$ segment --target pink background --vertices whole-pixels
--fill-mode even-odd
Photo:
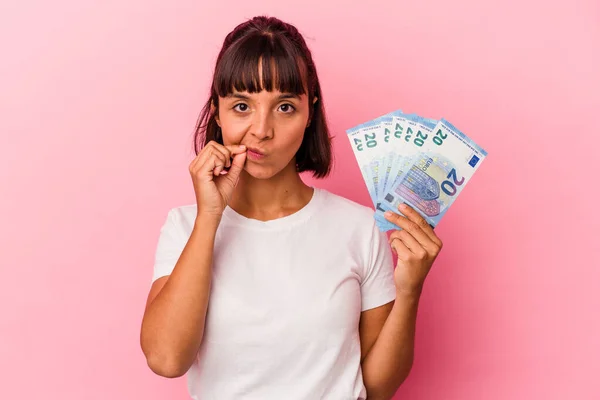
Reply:
[[[543,1],[460,1],[368,2],[364,5],[318,1],[254,1],[211,5],[198,1],[18,1],[0,4],[0,188],[1,251],[0,330],[0,399],[98,400],[113,399],[187,399],[184,378],[170,380],[153,375],[145,363],[138,341],[142,313],[150,283],[157,234],[169,208],[195,201],[187,167],[192,158],[191,131],[206,96],[215,57],[226,33],[242,20],[264,12],[296,24],[314,52],[335,143],[337,162],[333,177],[315,184],[367,205],[369,199],[343,130],[397,108],[434,118],[446,117],[488,151],[488,158],[436,230],[446,244],[427,281],[419,312],[415,364],[410,376],[398,392],[396,399],[492,400],[521,399],[600,399],[600,308],[597,183],[594,165],[600,145],[600,4],[597,0]]]

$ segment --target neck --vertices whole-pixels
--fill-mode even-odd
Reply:
[[[278,174],[268,179],[256,179],[249,175],[245,170],[240,174],[240,178],[229,203],[230,207],[238,213],[246,217],[265,221],[283,217],[295,213],[306,205],[312,197],[313,189],[304,183],[296,170],[294,161]]]

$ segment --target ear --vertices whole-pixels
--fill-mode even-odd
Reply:
[[[310,117],[309,118],[307,122],[306,128],[308,128],[310,126],[312,118]],[[315,104],[318,99],[316,96],[315,96],[313,100],[313,105]],[[314,112],[315,111],[311,112],[311,116]]]
[[[216,122],[219,127],[221,127],[219,118],[218,111],[215,115],[215,112],[216,108],[213,102],[211,101],[210,111],[213,116],[214,114],[215,120]]]

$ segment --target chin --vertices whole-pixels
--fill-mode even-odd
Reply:
[[[254,179],[269,179],[281,172],[275,169],[251,163],[247,163],[244,169],[244,171]]]
[[[292,159],[288,164],[281,167],[277,167],[277,165],[273,165],[269,163],[262,163],[260,162],[256,163],[251,161],[247,161],[243,170],[254,179],[269,179],[275,177],[279,175],[288,175],[292,171],[296,171],[295,159]]]

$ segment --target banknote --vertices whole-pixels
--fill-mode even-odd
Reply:
[[[376,212],[382,215],[385,210],[392,210],[397,212],[397,208],[400,203],[407,203],[421,214],[431,226],[436,227],[439,222],[470,180],[483,161],[487,156],[487,152],[472,140],[446,120],[442,119],[436,125],[431,132],[427,133],[424,129],[418,137],[423,143],[421,150],[412,159],[409,165],[399,178],[386,193],[381,196],[380,205]]]
[[[385,145],[389,140],[385,126],[390,125],[393,116],[401,113],[401,110],[397,110],[379,117],[375,119],[356,126],[346,131],[352,146],[353,151],[366,184],[373,203],[376,206],[378,196],[383,192],[383,188],[382,184],[385,172],[386,156],[389,156],[390,151],[389,147]]]
[[[403,114],[394,116],[393,120],[396,129],[394,133],[395,140],[392,144],[395,154],[390,171],[393,179],[387,179],[383,193],[378,194],[381,198],[388,193],[391,188],[403,174],[411,163],[413,159],[422,149],[435,126],[436,121],[420,117],[415,114]]]
[[[413,113],[405,114],[400,110],[396,110],[354,127],[346,131],[348,137],[375,210],[374,216],[379,229],[383,231],[399,229],[384,218],[383,215],[386,210],[397,212],[399,203],[406,202],[418,211],[432,227],[436,226],[478,168],[487,155],[486,151],[448,121],[444,119],[439,120],[423,117]]]
[[[379,197],[384,192],[383,182],[387,168],[387,162],[392,152],[391,148],[385,145],[390,141],[388,132],[393,116],[401,114],[402,110],[396,110],[354,127],[346,130],[347,135],[350,142],[362,176],[374,207],[377,208],[379,204]],[[382,229],[393,229],[393,225],[386,220],[382,220],[378,217],[378,226]]]

